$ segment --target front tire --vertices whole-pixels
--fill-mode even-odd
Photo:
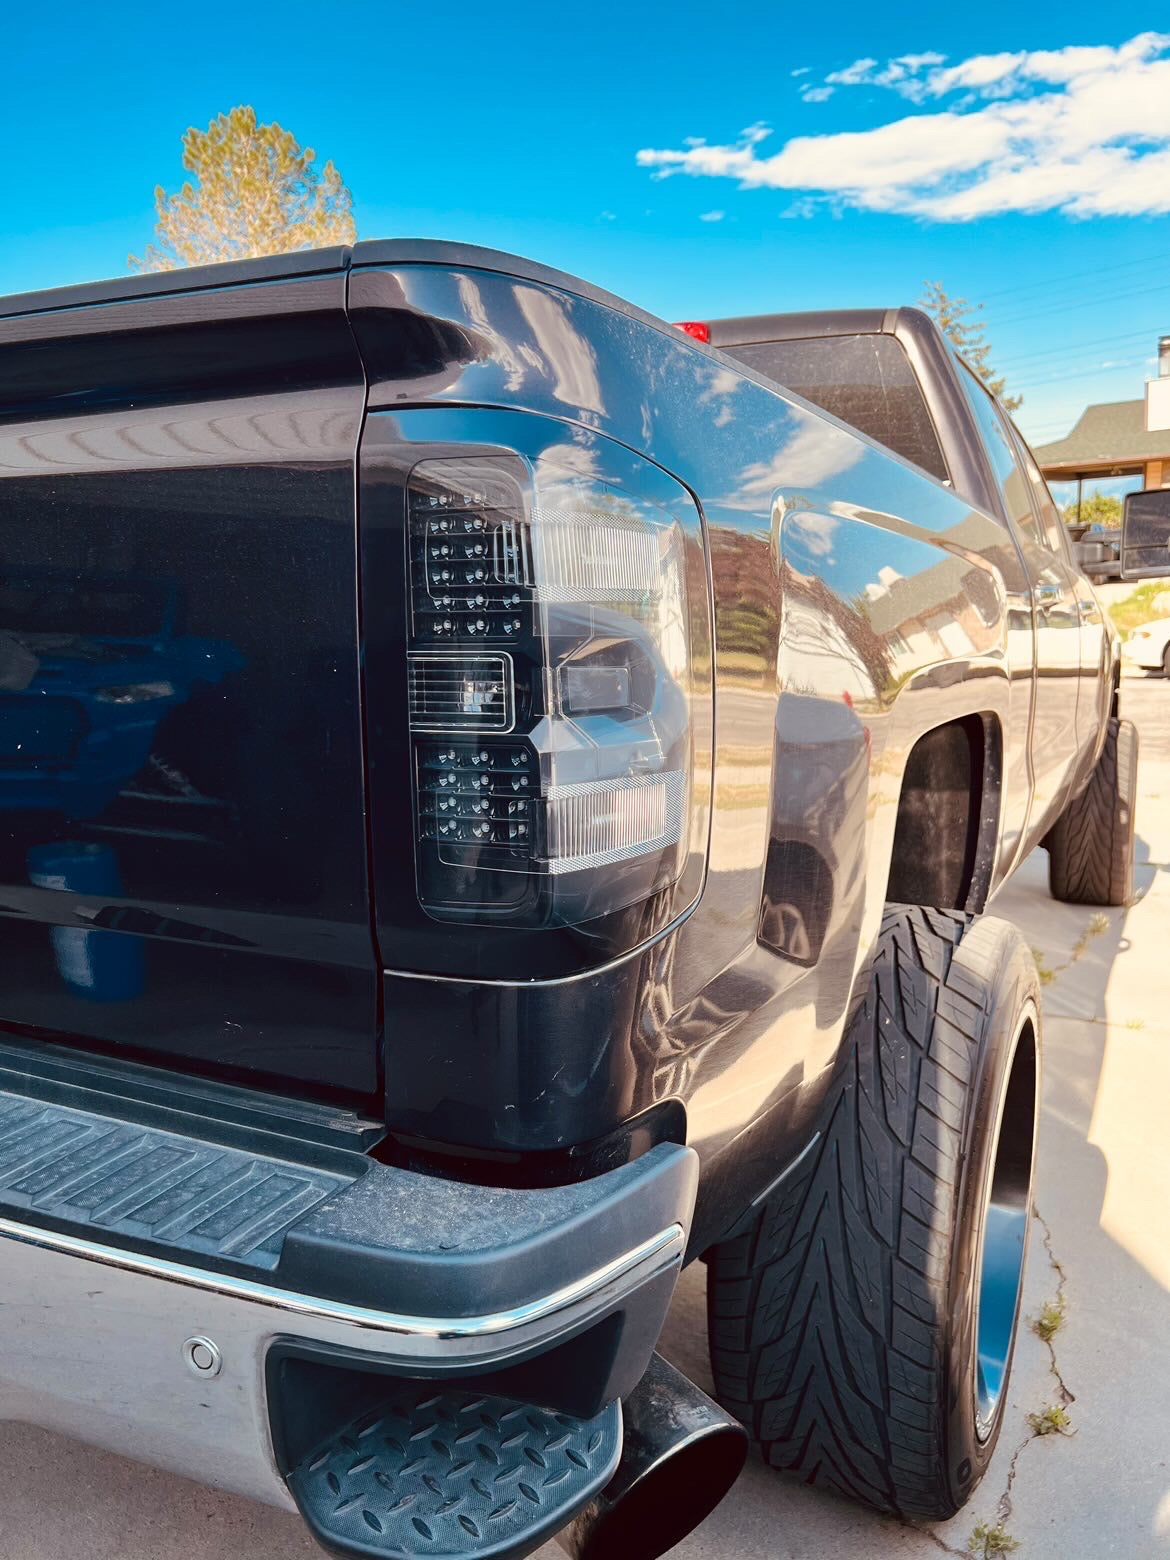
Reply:
[[[910,907],[889,907],[863,997],[846,1032],[840,1069],[825,1105],[818,1140],[743,1233],[717,1246],[708,1260],[708,1318],[713,1369],[719,1400],[750,1428],[771,1465],[888,1513],[927,1519],[949,1518],[966,1501],[985,1470],[997,1440],[1019,1312],[1037,1115],[1040,1002],[1035,962],[1016,929],[999,920]]]
[[[1050,893],[1059,901],[1092,905],[1125,906],[1134,895],[1135,817],[1137,787],[1138,735],[1133,723],[1111,716],[1103,750],[1086,789],[1070,803],[1047,836]]]

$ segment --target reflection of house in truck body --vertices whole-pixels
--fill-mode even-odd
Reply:
[[[1146,384],[1144,398],[1088,405],[1067,437],[1034,449],[1045,478],[1050,482],[1075,481],[1078,485],[1078,506],[1084,481],[1136,476],[1144,489],[1170,487],[1170,336],[1162,336],[1158,344],[1158,376]]]
[[[1000,608],[991,592],[986,572],[973,567],[961,557],[947,557],[919,577],[905,578],[888,565],[880,569],[877,580],[866,586],[867,611],[872,628],[883,637],[896,665],[903,660],[908,664],[920,664],[923,659],[949,658],[974,653],[985,637],[988,626],[995,621]]]

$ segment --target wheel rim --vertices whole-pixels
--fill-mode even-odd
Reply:
[[[976,1344],[975,1385],[976,1430],[981,1441],[989,1438],[1001,1404],[1018,1318],[1031,1199],[1031,1184],[1037,1103],[1034,1014],[1027,1012],[1020,1021],[995,1122],[995,1145],[985,1188],[976,1295],[975,1326]]]

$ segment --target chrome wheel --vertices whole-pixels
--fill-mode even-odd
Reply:
[[[1023,1017],[1017,1035],[995,1126],[995,1146],[985,1194],[975,1305],[976,1358],[975,1365],[976,1430],[981,1441],[989,1438],[999,1410],[1018,1319],[1031,1196],[1036,1120],[1038,1115],[1035,1014],[1029,1011]]]

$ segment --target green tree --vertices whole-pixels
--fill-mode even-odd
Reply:
[[[924,294],[918,304],[929,313],[975,372],[1009,412],[1014,412],[1023,402],[1023,396],[1008,396],[1004,394],[1005,380],[994,373],[989,364],[991,348],[985,337],[983,323],[973,318],[982,312],[983,304],[970,304],[965,298],[950,298],[940,281],[926,281]]]
[[[1065,506],[1061,513],[1066,523],[1119,529],[1122,521],[1122,502],[1120,498],[1103,494],[1098,491],[1083,496],[1078,517],[1078,507],[1075,501]]]
[[[140,271],[167,271],[189,266],[354,242],[356,235],[351,193],[331,160],[318,170],[313,148],[302,149],[293,135],[276,123],[258,124],[254,108],[242,105],[216,117],[206,130],[189,129],[183,139],[183,167],[192,177],[173,195],[156,186],[156,242],[148,246],[143,257],[129,256],[129,266]]]

